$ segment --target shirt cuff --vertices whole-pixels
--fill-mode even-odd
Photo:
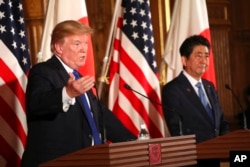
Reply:
[[[65,86],[62,90],[62,101],[63,105],[62,108],[63,106],[63,111],[66,112],[69,110],[70,105],[74,105],[75,103],[75,98],[73,98],[69,97],[69,96],[66,91],[66,87]]]

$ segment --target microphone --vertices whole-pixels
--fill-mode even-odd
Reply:
[[[100,104],[100,99],[98,93],[97,86],[96,88],[96,83],[94,83],[94,86],[92,87],[94,87],[96,91],[96,95],[98,102],[99,107],[101,112],[101,116],[103,125],[102,134],[102,140],[105,145],[107,142],[106,127],[104,115],[104,111],[102,109],[101,102]]]
[[[243,128],[246,129],[247,129],[247,122],[245,112],[242,105],[241,104],[238,98],[232,88],[227,84],[225,84],[225,88],[231,91],[233,96],[240,108],[242,112],[243,116]]]
[[[124,88],[127,88],[125,89],[130,90],[146,98],[150,101],[159,105],[161,105],[161,103],[157,102],[158,101],[153,100],[147,96],[142,94],[139,92],[131,88],[128,84],[124,84]]]

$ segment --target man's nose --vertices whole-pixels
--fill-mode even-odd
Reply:
[[[81,47],[80,51],[83,52],[87,52],[88,46],[87,44],[82,44]]]

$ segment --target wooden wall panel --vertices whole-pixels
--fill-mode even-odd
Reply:
[[[217,28],[215,29],[211,28],[211,32],[212,44],[214,56],[215,68],[217,84],[217,88],[221,104],[226,117],[229,121],[233,123],[235,122],[234,118],[236,113],[234,111],[233,107],[232,94],[229,90],[225,88],[225,84],[229,84],[231,87],[231,71],[230,66],[231,62],[229,50],[228,46],[229,44],[228,40],[229,38],[229,28],[223,27],[221,28]]]
[[[237,97],[239,98],[240,102],[244,109],[246,108],[246,104],[244,100],[244,95],[243,97],[244,90],[249,84],[250,86],[249,68],[250,62],[250,26],[249,11],[250,1],[248,0],[231,0],[232,25],[231,31],[230,34],[230,44],[229,46],[231,54],[231,63],[230,65],[231,69],[232,83],[232,87]],[[234,112],[238,112],[242,111],[239,104],[234,99]]]
[[[236,116],[239,111],[235,111],[235,105],[233,97],[231,91],[225,88],[226,83],[232,88],[232,72],[230,67],[232,59],[229,46],[231,27],[232,22],[231,13],[231,5],[230,0],[207,0],[207,4],[211,34],[212,42],[212,46],[214,55],[215,71],[216,72],[217,88],[219,96],[220,101],[225,115],[230,124],[231,129],[238,129],[238,121],[236,118]]]
[[[232,29],[236,31],[249,30],[250,28],[250,22],[249,15],[250,17],[249,11],[250,1],[248,0],[230,0],[231,4],[232,16],[233,25],[232,23]]]
[[[231,17],[230,4],[230,0],[207,0],[207,5],[209,20],[209,24],[212,25],[218,25],[223,26],[230,25],[231,23]]]
[[[246,105],[244,101],[244,95],[243,97],[244,90],[250,83],[249,71],[250,59],[250,31],[232,31],[231,34],[231,43],[230,47],[232,55],[231,58],[232,60],[230,65],[232,72],[232,87],[233,87],[236,94],[239,98],[242,105],[246,108]],[[239,112],[240,110],[239,104],[235,103],[235,110]]]
[[[26,28],[28,39],[28,44],[29,44],[31,60],[32,64],[34,64],[36,63],[36,59],[37,53],[40,48],[40,42],[43,29],[43,28],[45,13],[44,9],[46,4],[44,0],[23,0],[24,15],[25,17]]]
[[[249,70],[250,60],[250,26],[249,11],[250,1],[248,0],[231,0],[232,8],[231,6],[232,16],[232,29],[230,39],[230,46],[232,62],[231,64],[232,76],[232,81],[233,81],[232,85],[235,90],[236,94],[240,99],[240,101],[244,107],[245,108],[246,106],[244,102],[243,96],[243,92],[246,87],[250,84]],[[239,105],[234,105],[236,106],[235,108],[239,110]]]
[[[43,29],[43,19],[39,19],[39,20],[34,21],[27,20],[26,22],[26,26],[27,36],[29,36],[29,38],[28,43],[30,48],[30,52],[31,60],[32,64],[35,64],[37,61],[37,54],[40,48],[40,42]]]
[[[95,58],[96,76],[97,78],[100,77],[101,72],[103,63],[103,59],[106,51],[110,28],[111,22],[113,15],[112,16],[114,5],[115,7],[115,1],[113,0],[109,1],[103,0],[94,0],[96,1],[90,0],[86,0],[86,3],[90,25],[94,30],[93,38],[93,45]]]
[[[212,31],[212,40],[214,51],[216,55],[215,59],[216,71],[218,83],[218,90],[219,94],[222,104],[222,106],[229,121],[232,129],[239,128],[237,122],[237,114],[242,111],[240,105],[246,108],[245,102],[243,97],[243,93],[246,86],[250,84],[249,73],[248,67],[250,63],[249,59],[250,49],[250,28],[249,11],[250,1],[246,0],[207,0],[208,4],[208,9],[210,24]],[[225,84],[229,84],[229,85],[233,90],[240,102],[239,104],[230,91],[222,88]]]

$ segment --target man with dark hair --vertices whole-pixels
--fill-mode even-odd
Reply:
[[[185,40],[180,47],[181,60],[183,65],[183,71],[174,79],[165,85],[162,90],[162,105],[167,125],[172,136],[183,135],[188,135],[195,134],[197,143],[199,143],[213,138],[226,133],[229,131],[228,124],[225,120],[223,114],[219,101],[218,96],[213,83],[201,77],[208,67],[209,63],[210,44],[208,40],[202,36],[198,35],[193,35]],[[215,167],[220,165],[219,161],[198,161],[198,166],[204,167],[208,166],[211,167]]]

